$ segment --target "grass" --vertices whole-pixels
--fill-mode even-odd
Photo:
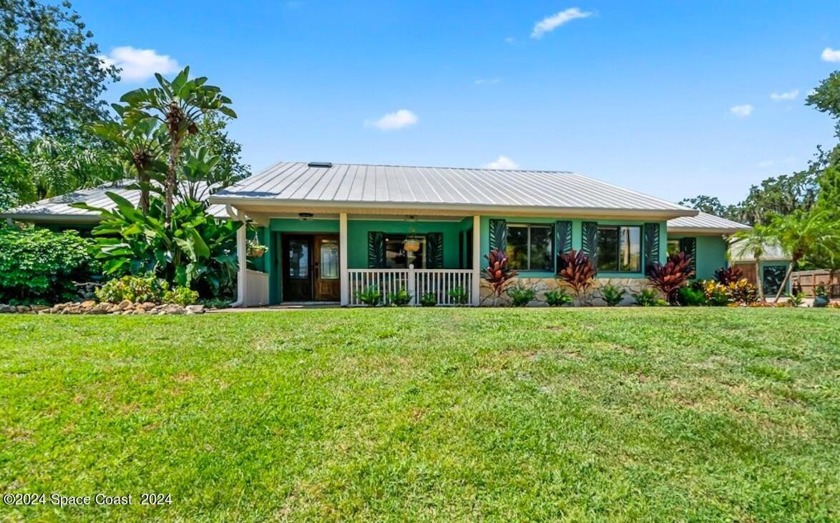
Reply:
[[[840,312],[824,310],[755,309],[430,309],[322,310],[159,317],[1,316],[0,325],[0,492],[133,495],[132,506],[12,507],[0,504],[0,518],[52,520],[405,520],[822,521],[840,517]],[[171,505],[139,506],[139,495],[146,492],[171,494]]]

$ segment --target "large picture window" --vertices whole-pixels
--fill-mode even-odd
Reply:
[[[598,270],[606,272],[641,272],[641,226],[598,226]]]
[[[553,247],[553,227],[549,225],[508,225],[507,244],[506,250],[511,268],[519,270],[548,271],[554,271],[554,265],[552,257]]]
[[[419,249],[415,251],[405,251],[405,245],[406,235],[388,234],[385,239],[385,260],[386,268],[399,268],[406,269],[410,265],[414,265],[414,269],[419,269],[426,268],[426,236],[418,235],[411,236],[419,241]]]

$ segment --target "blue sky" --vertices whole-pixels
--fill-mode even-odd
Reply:
[[[206,76],[232,98],[240,118],[229,128],[255,171],[281,160],[482,167],[496,162],[531,169],[569,170],[673,200],[702,193],[717,195],[728,204],[742,199],[751,184],[804,167],[818,144],[833,144],[833,121],[803,104],[805,95],[840,64],[840,3],[833,1],[613,1],[581,2],[491,0],[480,2],[425,1],[211,0],[200,2],[75,0],[74,5],[93,32],[103,52],[127,68],[122,82],[110,90],[114,95],[148,83],[151,70],[190,65],[194,73]]]

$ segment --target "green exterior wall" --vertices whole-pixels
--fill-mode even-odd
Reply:
[[[557,221],[565,220],[572,222],[572,245],[575,250],[580,250],[582,243],[582,222],[587,221],[596,222],[601,225],[615,225],[642,226],[646,223],[660,223],[660,244],[659,261],[664,260],[667,250],[667,222],[623,220],[600,220],[591,218],[583,219],[555,218],[513,218],[502,216],[481,216],[481,247],[482,267],[485,263],[485,257],[490,248],[489,223],[491,219],[499,219],[504,220],[509,224],[553,224]],[[640,279],[645,278],[644,271],[635,273],[617,272],[601,272],[597,274],[601,278],[617,278]],[[534,278],[544,278],[553,277],[555,273],[548,271],[519,271],[523,277]],[[647,260],[643,260],[642,268],[647,264]],[[641,250],[644,252],[644,245]]]
[[[461,222],[426,222],[422,221],[410,222],[403,220],[386,221],[360,220],[348,220],[348,268],[368,268],[367,253],[368,232],[375,231],[383,232],[387,234],[408,234],[410,227],[415,234],[442,233],[443,237],[443,246],[444,268],[451,269],[459,268],[460,254],[459,232],[461,231]]]
[[[677,240],[688,237],[694,237],[696,240],[696,279],[710,279],[714,278],[714,273],[716,269],[728,266],[727,253],[727,243],[721,235],[707,236],[673,235],[669,235],[667,240]]]

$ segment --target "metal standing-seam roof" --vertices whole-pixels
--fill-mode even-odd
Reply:
[[[667,223],[668,232],[677,233],[697,233],[720,234],[733,234],[739,231],[748,230],[752,228],[747,225],[703,212],[699,212],[698,216],[688,217],[681,217],[669,220]]]
[[[116,206],[106,193],[112,192],[127,199],[134,205],[138,204],[140,196],[140,190],[128,188],[134,182],[130,180],[124,180],[115,183],[102,185],[91,189],[81,189],[64,195],[42,200],[10,209],[0,214],[1,218],[10,218],[14,220],[38,223],[89,223],[93,224],[99,222],[99,214],[95,212],[72,207],[71,203],[85,203],[92,206],[110,210]],[[224,205],[214,204],[207,209],[209,213],[218,218],[229,218]]]
[[[450,209],[517,208],[539,210],[635,211],[644,214],[661,213],[671,217],[695,215],[695,211],[661,199],[624,189],[570,172],[483,169],[352,164],[309,164],[302,162],[280,162],[211,196],[210,202],[244,205],[282,206],[287,205],[334,207],[412,207]]]

